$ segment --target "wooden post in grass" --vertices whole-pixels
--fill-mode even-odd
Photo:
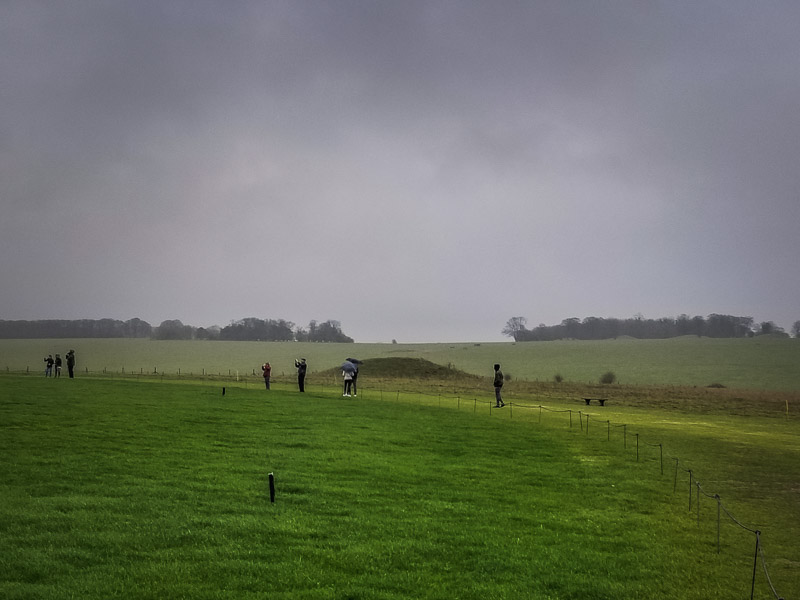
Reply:
[[[754,557],[753,575],[752,577],[751,592],[750,599],[753,600],[754,596],[754,591],[756,574],[757,568],[758,558],[760,543],[760,530],[756,530],[755,534],[756,536],[756,541]]]
[[[699,482],[696,482],[697,493],[696,494],[697,516],[697,524],[699,528],[700,526],[700,497],[701,487]]]
[[[275,494],[274,475],[271,471],[268,475],[269,484],[270,502],[273,503],[275,502]]]
[[[673,492],[674,494],[677,490],[677,481],[678,469],[679,459],[675,458],[675,465],[674,478]]]

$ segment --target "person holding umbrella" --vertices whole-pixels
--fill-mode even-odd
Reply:
[[[352,388],[357,370],[357,366],[348,359],[341,365],[343,378],[344,382],[343,397],[347,397],[351,396]]]
[[[354,358],[347,358],[346,361],[354,365],[355,369],[353,373],[352,382],[352,386],[353,396],[357,396],[357,379],[359,371],[359,365],[363,362],[359,360]]]

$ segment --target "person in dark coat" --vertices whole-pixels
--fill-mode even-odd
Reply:
[[[359,365],[362,361],[352,358],[347,358],[346,360],[354,365],[355,369],[352,376],[352,394],[354,397],[357,396],[357,381],[359,369]]]
[[[74,378],[74,369],[76,362],[75,357],[75,353],[74,349],[70,349],[66,356],[67,367],[68,369],[69,378]]]
[[[52,373],[54,362],[52,355],[48,355],[48,357],[44,359],[44,361],[46,366],[45,375],[47,377],[51,377]]]
[[[495,389],[496,401],[496,408],[502,408],[505,404],[502,399],[501,394],[501,390],[503,385],[504,379],[503,373],[500,369],[500,364],[494,364],[494,370],[495,372],[493,384]]]
[[[60,377],[62,369],[62,359],[60,355],[61,354],[56,354],[55,359],[55,377]]]
[[[295,358],[295,366],[298,372],[298,384],[300,392],[304,392],[304,380],[306,375],[307,367],[306,359],[302,357],[299,361]]]

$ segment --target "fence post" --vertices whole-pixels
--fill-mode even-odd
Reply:
[[[720,554],[720,520],[721,500],[719,494],[715,494],[715,498],[717,502],[717,553]]]
[[[691,511],[692,507],[692,488],[693,474],[691,469],[688,470],[689,476],[689,511]]]
[[[698,529],[700,526],[700,484],[701,483],[697,482],[695,483],[697,490],[697,496],[696,500],[697,508],[697,521]]]
[[[678,469],[679,459],[675,458],[675,469],[674,478],[673,493],[676,493],[677,489],[677,481]]]
[[[751,594],[750,598],[753,600],[754,596],[754,590],[757,564],[760,540],[760,530],[756,530],[755,534],[756,536],[756,543],[754,557],[754,561],[752,581],[751,588]]]

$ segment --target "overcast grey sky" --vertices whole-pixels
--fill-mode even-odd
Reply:
[[[154,325],[176,318],[194,326],[224,325],[244,317],[285,319],[304,326],[311,320],[337,320],[355,341],[494,341],[510,317],[525,316],[530,327],[571,317],[657,317],[722,313],[773,321],[788,330],[800,316],[800,41],[800,3],[793,1],[408,1],[3,1],[0,10],[0,319],[142,318]]]

